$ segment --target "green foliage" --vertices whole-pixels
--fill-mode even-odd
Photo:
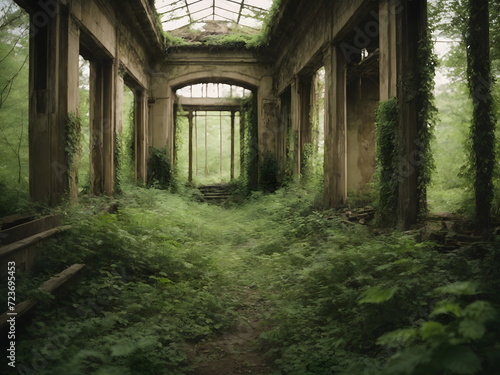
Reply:
[[[81,153],[81,138],[81,119],[69,112],[68,115],[65,127],[66,147],[65,145],[66,160],[68,168],[68,175],[69,183],[71,183],[71,179],[76,179],[75,183],[78,184],[78,172],[79,164]]]
[[[273,192],[277,190],[280,186],[278,179],[280,171],[279,165],[275,155],[269,152],[264,154],[262,162],[259,168],[259,182],[260,190],[267,192]]]
[[[498,312],[491,303],[479,299],[464,306],[460,301],[464,295],[478,295],[477,284],[467,282],[461,282],[435,289],[436,293],[442,295],[449,294],[450,298],[438,302],[429,316],[437,320],[424,321],[418,328],[395,331],[384,335],[378,340],[379,344],[391,347],[405,347],[393,356],[384,369],[383,374],[431,375],[436,374],[487,374],[494,373],[500,364],[499,346],[497,341],[499,316]]]
[[[29,18],[27,13],[22,10],[12,1],[2,1],[0,5],[0,211],[3,216],[24,211],[29,208],[28,181],[29,164],[28,159],[28,122],[29,118],[28,97],[29,68],[28,64],[29,40]]]
[[[434,46],[431,37],[430,30],[428,29],[424,38],[419,41],[418,61],[419,59],[417,81],[419,85],[419,89],[417,95],[418,119],[419,127],[416,142],[418,150],[416,168],[418,168],[419,175],[417,183],[417,195],[419,200],[418,212],[420,216],[424,215],[428,212],[427,201],[427,190],[431,180],[431,176],[435,166],[431,148],[431,143],[437,118],[437,108],[435,107],[434,90],[434,84],[437,62],[437,58],[433,50]]]
[[[379,104],[376,115],[376,137],[377,183],[378,199],[376,205],[382,222],[387,223],[393,222],[397,208],[398,196],[399,168],[398,156],[399,152],[399,146],[397,140],[397,133],[399,126],[399,106],[397,98],[395,97]]]
[[[245,293],[256,293],[267,305],[254,313],[265,316],[266,330],[260,342],[279,371],[292,375],[341,374],[356,375],[404,374],[425,364],[422,356],[430,357],[435,365],[455,371],[460,366],[473,371],[478,357],[485,374],[491,374],[497,365],[494,351],[499,336],[496,312],[500,284],[499,245],[476,245],[449,253],[438,252],[430,243],[418,243],[410,236],[397,233],[381,235],[364,226],[348,225],[332,211],[318,211],[313,205],[315,193],[293,184],[270,194],[256,192],[239,206],[224,208],[194,202],[161,190],[126,187],[118,200],[117,214],[102,213],[106,200],[89,199],[85,205],[64,208],[73,230],[44,245],[36,277],[48,276],[73,263],[87,263],[87,269],[79,285],[60,300],[56,310],[39,310],[27,332],[19,338],[18,359],[20,364],[30,363],[35,348],[47,361],[40,374],[70,374],[127,373],[140,375],[153,373],[184,374],[191,368],[185,348],[231,329],[237,307],[247,304]],[[63,336],[54,347],[51,340],[55,332]],[[444,350],[447,360],[442,364],[437,362]],[[29,294],[29,288],[23,286],[23,296]]]
[[[204,43],[209,45],[230,47],[237,48],[245,48],[249,49],[253,48],[258,47],[261,41],[261,34],[250,34],[233,32],[226,35],[213,35],[208,37]]]
[[[467,14],[469,18],[464,40],[467,52],[467,78],[470,94],[473,104],[473,114],[470,132],[471,151],[470,160],[474,172],[475,218],[477,228],[483,230],[491,224],[491,206],[493,198],[493,176],[496,164],[495,145],[495,129],[496,121],[493,109],[493,101],[492,92],[493,78],[491,74],[491,63],[489,55],[489,22],[488,1],[467,1]]]
[[[254,191],[258,189],[259,158],[258,149],[258,123],[257,102],[256,97],[253,95],[242,103],[242,112],[244,112],[243,127],[244,125],[244,138],[241,142],[243,146],[241,150],[241,156],[244,160],[240,179],[249,191]]]
[[[186,45],[190,44],[183,39],[179,37],[177,37],[173,35],[169,32],[165,32],[164,35],[167,48],[173,48]]]
[[[172,167],[170,159],[169,154],[166,148],[161,149],[150,147],[149,151],[148,164],[148,185],[162,189],[168,189],[173,183],[173,174]]]
[[[436,142],[433,148],[436,157],[437,171],[435,175],[435,184],[430,191],[430,203],[434,209],[441,211],[457,211],[466,213],[471,218],[474,214],[474,176],[472,144],[469,127],[472,122],[472,114],[474,107],[467,91],[468,78],[467,63],[467,42],[470,28],[468,24],[469,2],[462,0],[439,0],[430,4],[431,16],[439,36],[453,39],[454,43],[449,43],[450,50],[443,57],[440,63],[442,71],[451,82],[437,91],[437,95],[440,121],[437,128]],[[491,71],[493,76],[497,77],[500,71],[500,28],[498,22],[489,22],[490,42]],[[493,180],[494,198],[493,196],[493,214],[498,214],[500,192],[495,172]],[[488,1],[490,20],[497,20],[500,13],[500,3]],[[496,102],[500,97],[500,86],[496,83],[492,88],[492,95]],[[496,105],[495,111],[498,123],[500,106]],[[495,141],[495,147],[498,154],[499,142]],[[499,135],[499,130],[497,125],[496,139]],[[479,58],[477,62],[481,63],[484,59]],[[486,144],[493,140],[488,138]],[[460,190],[465,193],[460,196]],[[482,188],[489,188],[486,184]],[[488,76],[483,74],[483,78]]]

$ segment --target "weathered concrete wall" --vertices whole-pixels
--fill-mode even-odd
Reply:
[[[150,127],[150,144],[156,147],[167,147],[173,160],[175,135],[174,112],[174,98],[175,90],[191,84],[206,83],[224,83],[241,86],[253,91],[257,98],[259,131],[258,137],[260,156],[267,151],[275,152],[274,143],[278,126],[277,113],[277,101],[273,91],[272,66],[252,51],[227,49],[209,49],[201,47],[179,47],[176,51],[171,51],[161,63],[156,64],[152,77],[151,92],[151,98],[154,102],[150,112],[153,117]]]
[[[162,64],[157,65],[155,72],[165,74],[168,80],[169,86],[175,89],[191,84],[206,82],[236,84],[252,90],[257,89],[263,76],[271,74],[271,66],[267,65],[262,59],[256,56],[253,52],[246,50],[236,51],[229,49],[215,49],[182,47],[174,51],[170,52]]]
[[[132,0],[125,2],[113,2],[101,0],[16,0],[18,4],[29,12],[31,18],[30,67],[30,192],[33,199],[57,205],[66,194],[73,200],[77,197],[75,171],[70,169],[66,155],[68,114],[78,115],[79,69],[78,59],[79,53],[91,61],[91,146],[92,150],[91,187],[95,194],[113,194],[116,184],[115,145],[116,133],[121,127],[121,107],[123,84],[122,75],[126,75],[133,88],[144,91],[142,99],[145,106],[141,113],[139,127],[146,129],[148,92],[150,88],[152,65],[164,51],[160,32],[157,28],[149,3],[144,0]],[[147,130],[136,132],[147,137]],[[137,162],[138,168],[146,163],[142,160]],[[141,148],[140,157],[145,157],[145,152]],[[144,179],[145,170],[138,173]]]
[[[347,85],[347,189],[351,192],[360,192],[364,191],[372,180],[375,170],[375,113],[379,100],[379,92],[378,77],[356,78]]]
[[[275,89],[279,94],[290,84],[296,75],[310,73],[323,65],[323,49],[330,43],[341,39],[356,26],[360,19],[364,17],[370,7],[370,1],[362,0],[336,1],[327,0],[311,1],[288,1],[293,4],[293,9],[288,10],[281,20],[282,24],[275,26],[273,32],[277,34],[271,43],[277,43],[269,48],[280,51],[276,60],[275,81]]]

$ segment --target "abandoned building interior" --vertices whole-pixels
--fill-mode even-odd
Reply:
[[[416,193],[419,176],[419,161],[412,160],[421,121],[415,115],[418,105],[396,82],[418,68],[418,43],[426,29],[426,1],[410,1],[406,7],[394,1],[316,1],[283,1],[269,26],[268,40],[265,46],[250,48],[236,44],[209,45],[198,40],[231,33],[229,19],[250,36],[260,26],[271,5],[271,1],[172,2],[155,2],[130,0],[123,4],[101,1],[17,1],[31,16],[30,67],[30,194],[34,200],[57,204],[66,196],[76,199],[78,192],[66,155],[66,125],[69,114],[78,115],[79,60],[80,55],[90,63],[90,103],[91,142],[90,189],[92,194],[113,195],[116,187],[115,140],[122,127],[122,98],[125,85],[134,94],[135,173],[137,182],[146,182],[149,147],[166,148],[171,160],[175,160],[176,118],[180,106],[185,112],[190,128],[188,178],[192,180],[194,157],[193,119],[201,119],[200,115],[223,113],[233,121],[227,139],[231,146],[231,176],[234,177],[235,156],[241,145],[235,141],[234,130],[242,131],[238,120],[248,114],[241,110],[242,97],[251,95],[255,99],[257,128],[250,145],[254,150],[255,173],[250,179],[258,179],[259,161],[271,154],[280,167],[279,180],[288,168],[293,175],[300,176],[304,167],[304,148],[318,136],[311,123],[313,109],[317,106],[319,95],[315,81],[320,71],[324,81],[321,146],[324,151],[324,203],[327,208],[345,205],[348,191],[361,192],[372,181],[375,168],[375,110],[378,102],[396,96],[404,103],[402,137],[407,146],[402,157],[408,161],[408,173],[402,175],[399,188],[399,218],[405,227],[416,222],[419,204]],[[238,97],[201,94],[198,98],[178,94],[189,87],[215,91],[220,85],[244,89]],[[181,46],[164,36],[162,26],[184,42]]]
[[[61,244],[70,243],[83,258],[53,241],[54,254],[46,257],[59,268],[64,263],[54,258],[69,256],[71,266],[42,284],[40,294],[50,294],[94,261],[79,290],[105,290],[103,297],[90,297],[92,303],[73,303],[81,317],[112,319],[113,330],[128,329],[134,320],[120,313],[136,307],[135,301],[149,302],[154,320],[166,312],[174,317],[185,298],[182,317],[168,328],[173,331],[184,325],[188,354],[181,358],[177,335],[165,333],[153,344],[139,339],[131,346],[115,338],[100,342],[130,374],[260,375],[385,374],[368,368],[420,339],[428,343],[426,355],[416,349],[386,374],[485,374],[499,364],[498,324],[489,337],[486,325],[498,318],[488,303],[468,310],[455,301],[461,298],[495,300],[499,298],[466,280],[484,277],[487,284],[498,288],[498,227],[489,238],[476,228],[464,233],[452,213],[428,219],[426,190],[430,180],[434,66],[429,39],[429,5],[427,0],[0,0],[17,5],[29,18],[27,142],[29,197],[39,207],[60,210],[34,224],[22,222],[19,228],[0,224],[0,276],[7,278],[14,260],[20,274],[49,264],[40,259],[35,245],[63,232]],[[70,322],[65,337],[32,357],[29,374],[67,374],[72,365],[59,363],[53,371],[49,362],[80,336],[89,340],[100,335],[80,322],[75,335]],[[205,342],[205,337],[235,328],[246,365],[215,362],[206,356],[225,344]],[[301,207],[307,193],[298,193],[297,203],[276,220],[286,205],[267,197],[283,186],[305,186],[313,170],[318,190],[312,206]],[[143,198],[144,211],[138,214],[142,203],[118,204],[113,199],[121,196],[125,154],[130,182],[137,191],[155,191],[160,185],[173,195]],[[74,374],[122,374],[119,366],[108,372],[103,358],[73,348],[79,361]],[[225,205],[198,205],[177,201],[172,174],[199,201],[225,202],[229,189],[240,189],[245,197]],[[91,203],[81,224],[64,225],[63,217],[83,200],[103,198],[107,206],[97,213]],[[172,345],[170,362],[144,360],[151,370],[140,368],[141,361],[122,363],[142,351],[160,351]],[[246,343],[260,339],[267,340],[270,359],[286,370],[269,369],[269,360],[257,359]],[[258,211],[251,214],[267,222],[261,225],[231,209],[255,193]],[[346,372],[341,356],[330,364],[325,353],[348,353],[356,344],[356,356],[348,359],[350,368],[366,366],[367,370]],[[235,289],[221,288],[211,267],[225,270]],[[379,203],[352,210],[351,200],[366,194]],[[16,311],[27,314],[40,301],[31,295]],[[12,328],[9,312],[0,316],[0,333]],[[216,367],[194,369],[179,365],[204,360]],[[357,229],[368,220],[381,221],[383,229]],[[382,333],[411,324],[413,328],[387,338]],[[233,318],[240,313],[250,329],[241,331]],[[135,330],[149,332],[165,324],[165,319]],[[479,172],[474,176],[476,203],[481,196]],[[386,134],[378,124],[384,120],[392,127]],[[446,319],[424,323],[440,314],[448,314]],[[346,337],[361,330],[353,345]],[[129,297],[133,302],[119,303],[117,295]],[[462,281],[436,293],[436,287]],[[9,343],[14,364],[16,342]],[[44,329],[51,324],[40,323],[32,329]],[[454,319],[461,324],[440,328]],[[150,316],[138,307],[133,314]],[[398,372],[403,363],[414,368]],[[254,228],[257,234],[247,234],[245,227]],[[217,323],[231,315],[232,323]],[[453,298],[437,302],[445,293]],[[310,345],[311,351],[302,350],[300,344]],[[72,240],[71,225],[78,227]],[[482,222],[491,227],[488,214]],[[279,313],[265,315],[268,308]],[[388,349],[377,349],[390,341]],[[428,239],[440,245],[427,245]]]

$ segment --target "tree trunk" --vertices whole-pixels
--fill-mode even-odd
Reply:
[[[471,128],[472,153],[471,158],[474,169],[475,220],[477,230],[483,230],[489,227],[491,219],[491,205],[493,197],[493,187],[492,180],[495,163],[495,122],[493,110],[491,67],[489,52],[489,23],[488,0],[469,0],[468,4],[469,12],[469,21],[466,40],[467,50],[467,69],[469,90],[473,103],[473,118]]]

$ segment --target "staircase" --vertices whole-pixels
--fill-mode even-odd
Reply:
[[[203,196],[203,201],[208,203],[221,204],[226,202],[230,200],[233,196],[233,194],[231,186],[226,184],[218,184],[216,185],[206,185],[198,187]]]

